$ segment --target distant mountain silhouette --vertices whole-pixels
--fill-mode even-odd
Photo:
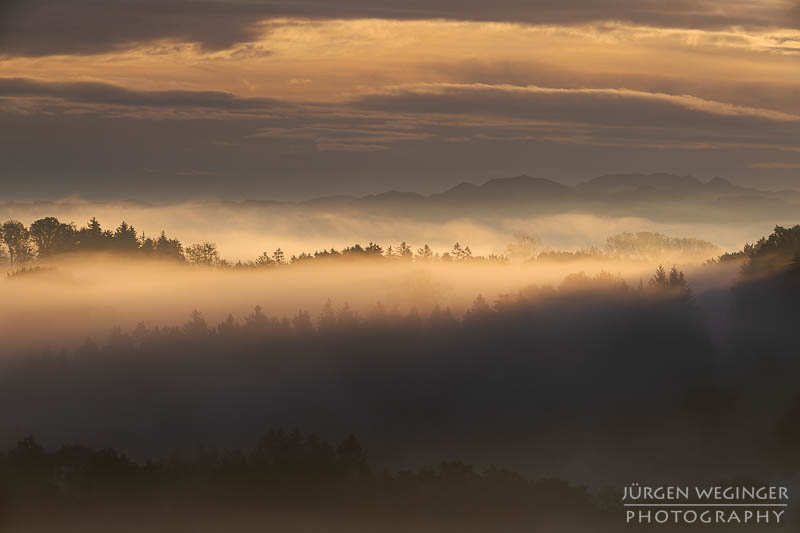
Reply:
[[[704,191],[713,182],[712,188],[736,188],[733,184],[721,178],[705,183],[692,176],[678,176],[662,173],[652,174],[614,174],[604,175],[590,180],[577,186],[576,189],[585,193],[595,193],[608,194],[629,193],[644,189],[666,193],[685,193],[689,192],[696,193]]]
[[[522,175],[510,178],[494,179],[480,185],[462,183],[446,191],[429,196],[428,200],[432,202],[481,204],[487,202],[497,202],[512,203],[571,198],[575,195],[575,189],[551,180]]]
[[[480,184],[464,182],[441,192],[425,195],[416,192],[395,190],[362,196],[336,195],[315,198],[298,202],[259,200],[208,202],[249,210],[269,210],[275,212],[309,209],[344,212],[349,215],[363,213],[378,216],[411,217],[436,221],[465,217],[496,220],[507,217],[528,217],[569,212],[594,214],[600,216],[631,216],[666,222],[693,222],[726,223],[730,220],[787,224],[800,217],[800,192],[792,190],[766,191],[737,185],[721,177],[704,181],[692,176],[681,176],[664,173],[640,174],[604,174],[572,187],[549,179],[525,175],[493,179]],[[24,205],[18,202],[0,203],[0,216]],[[37,202],[33,205],[49,205],[53,202]]]
[[[754,220],[785,216],[794,217],[800,215],[800,191],[771,192],[739,186],[719,176],[705,182],[693,176],[680,176],[664,173],[648,174],[610,174],[597,177],[575,186],[566,185],[549,179],[524,175],[490,180],[480,185],[464,182],[442,192],[425,196],[414,192],[393,191],[360,197],[350,196],[330,196],[307,201],[301,204],[325,208],[365,209],[371,211],[382,210],[419,215],[509,215],[522,216],[572,211],[580,211],[608,215],[626,215],[665,219],[698,220],[723,219],[732,215]]]
[[[369,195],[361,198],[362,201],[375,203],[378,204],[401,204],[405,202],[415,202],[425,199],[420,193],[411,192],[389,191],[387,192],[374,195]]]

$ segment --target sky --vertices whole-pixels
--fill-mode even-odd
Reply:
[[[526,174],[573,184],[610,172],[670,172],[708,179],[720,175],[740,184],[772,190],[800,187],[800,3],[786,0],[613,0],[602,2],[587,0],[300,0],[6,0],[0,3],[0,200],[28,200],[72,198],[155,201],[217,198],[295,200],[334,194],[365,194],[393,190],[436,192],[463,182]]]

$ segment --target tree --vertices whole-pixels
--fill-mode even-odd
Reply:
[[[88,222],[86,227],[79,230],[77,236],[79,249],[86,251],[97,251],[107,249],[109,244],[113,238],[113,234],[109,231],[103,231],[101,225],[97,219],[94,217]]]
[[[510,258],[515,261],[523,261],[534,258],[537,254],[537,252],[541,246],[541,242],[537,237],[528,235],[521,234],[515,236],[515,241],[507,245],[507,253]]]
[[[10,265],[16,265],[23,264],[29,261],[33,256],[30,239],[30,232],[21,222],[14,220],[7,220],[0,228],[0,236],[5,243],[9,251]]]
[[[277,248],[273,253],[272,257],[272,261],[277,264],[285,264],[286,262],[285,255],[283,251],[279,248]]]
[[[148,237],[147,238],[143,232],[140,239],[139,238],[138,248],[141,253],[147,255],[153,255],[155,252],[155,242],[152,238]]]
[[[423,247],[418,249],[417,254],[418,259],[422,261],[429,261],[433,259],[434,255],[431,249],[427,243]]]
[[[25,437],[17,443],[16,447],[8,453],[11,459],[16,463],[20,465],[30,466],[38,464],[42,461],[45,455],[45,451],[33,434]]]
[[[43,258],[74,250],[77,242],[77,233],[73,224],[61,223],[56,217],[46,217],[33,222],[30,227],[30,236],[37,249],[38,257]]]
[[[342,255],[349,255],[353,256],[362,255],[366,252],[360,244],[357,243],[352,246],[343,248]]]
[[[267,266],[273,264],[274,262],[269,253],[265,251],[256,259],[255,264],[259,266]]]
[[[485,317],[491,312],[491,308],[483,296],[480,293],[474,300],[472,305],[465,315],[465,319],[469,321],[473,321],[480,318]]]
[[[336,454],[344,469],[351,475],[364,475],[370,473],[370,468],[367,460],[367,456],[366,452],[354,434],[350,434],[336,447]]]
[[[409,260],[413,258],[413,253],[411,247],[404,241],[400,243],[400,244],[397,250],[397,256],[403,259]]]
[[[676,266],[673,266],[669,273],[669,278],[668,282],[670,290],[676,293],[685,296],[689,296],[691,292],[685,279],[684,273],[678,270]]]
[[[139,243],[136,231],[133,226],[128,225],[125,221],[122,221],[119,227],[114,232],[113,237],[114,249],[121,251],[134,251],[139,249]]]
[[[458,241],[454,246],[451,255],[454,261],[466,261],[472,258],[472,253],[468,246],[462,248]]]
[[[683,272],[678,270],[674,264],[669,273],[669,284],[670,288],[686,288],[687,284]]]
[[[173,260],[181,262],[185,261],[183,246],[178,239],[171,239],[167,237],[165,232],[162,231],[154,246],[154,254],[159,257]]]
[[[307,311],[299,310],[292,320],[292,326],[296,334],[305,338],[309,338],[313,333],[313,325],[310,314]]]
[[[188,337],[203,337],[209,334],[210,331],[205,320],[200,312],[195,308],[190,315],[190,321],[185,324],[183,328]]]
[[[649,280],[648,285],[650,288],[661,289],[667,288],[669,285],[669,281],[665,270],[662,265],[659,265],[653,277]]]
[[[220,257],[215,244],[216,243],[210,242],[192,244],[186,251],[186,257],[189,262],[193,264],[212,266],[220,264]]]
[[[674,265],[668,273],[660,264],[654,275],[648,282],[648,287],[652,290],[662,292],[667,292],[673,295],[688,296],[691,294],[683,272]]]
[[[336,324],[336,314],[332,302],[329,298],[321,309],[318,323],[320,331],[330,331],[334,329]]]

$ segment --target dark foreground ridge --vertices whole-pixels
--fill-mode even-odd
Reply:
[[[442,461],[437,467],[395,472],[378,471],[368,463],[366,452],[352,434],[335,446],[310,433],[272,431],[265,434],[251,451],[219,450],[175,451],[169,458],[137,464],[113,449],[96,450],[72,444],[49,453],[32,436],[21,440],[14,448],[0,455],[0,526],[11,530],[64,530],[107,523],[149,531],[159,527],[166,531],[204,531],[226,523],[228,532],[241,527],[279,526],[324,531],[449,531],[515,527],[542,528],[555,525],[575,527],[601,523],[605,515],[584,487],[575,487],[555,478],[530,482],[514,472],[493,468],[480,472],[460,461]]]
[[[596,493],[555,478],[530,481],[514,472],[493,467],[480,471],[461,461],[441,461],[437,466],[392,472],[373,468],[357,438],[351,434],[335,446],[313,434],[270,429],[250,450],[215,450],[175,451],[167,458],[136,463],[113,449],[96,450],[80,445],[67,445],[49,453],[31,436],[24,438],[12,449],[0,455],[0,531],[239,531],[243,530],[385,532],[416,531],[428,532],[473,531],[583,532],[642,531],[642,526],[628,524],[620,490]],[[787,514],[776,528],[784,532],[797,517]],[[658,526],[661,530],[684,531],[689,525]],[[768,486],[761,482],[747,481],[749,487]],[[718,532],[725,528],[704,526]]]

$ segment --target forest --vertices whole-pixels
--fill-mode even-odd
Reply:
[[[568,273],[559,284],[534,283],[498,295],[477,295],[463,314],[444,306],[402,309],[376,303],[367,311],[328,300],[317,314],[301,308],[290,314],[268,314],[258,304],[242,317],[210,322],[201,307],[180,325],[141,323],[133,328],[115,327],[107,338],[87,338],[78,345],[22,351],[3,359],[0,369],[0,425],[7,451],[0,459],[0,510],[10,531],[73,520],[82,531],[119,518],[121,529],[131,525],[130,516],[146,515],[150,529],[201,531],[203,526],[228,521],[241,527],[358,531],[390,523],[399,531],[482,531],[502,523],[504,531],[616,531],[621,521],[616,492],[631,480],[745,480],[796,483],[800,465],[800,413],[796,325],[800,319],[800,226],[781,227],[738,252],[722,254],[695,272],[737,267],[733,285],[714,289],[692,289],[693,279],[676,266],[659,267],[638,284],[608,271]],[[20,262],[20,248],[9,251],[20,268],[48,264],[31,226],[26,264]],[[142,238],[129,228],[130,252],[143,254]],[[271,430],[280,428],[310,428],[316,435]],[[118,232],[99,232],[108,247]],[[657,462],[648,450],[658,448]]]
[[[353,434],[333,445],[314,434],[270,429],[248,450],[221,450],[177,451],[168,457],[139,464],[112,449],[95,450],[81,445],[67,445],[49,453],[32,437],[26,437],[0,456],[0,493],[4,494],[0,529],[10,531],[21,524],[42,528],[57,527],[59,531],[100,531],[104,526],[124,531],[135,516],[139,531],[205,531],[220,527],[238,530],[267,527],[309,531],[370,531],[377,527],[387,531],[478,531],[498,527],[539,531],[556,525],[583,529],[611,522],[609,503],[594,500],[584,487],[572,486],[560,479],[527,480],[516,473],[494,467],[481,471],[459,460],[441,461],[436,466],[393,472],[375,469],[369,462],[367,453]]]
[[[216,243],[208,241],[185,245],[178,239],[168,237],[164,230],[156,239],[137,232],[133,226],[123,220],[115,230],[104,230],[97,218],[92,218],[84,227],[78,228],[75,223],[60,222],[56,217],[45,217],[34,221],[28,226],[17,220],[8,220],[0,225],[0,264],[5,263],[12,268],[23,269],[36,262],[50,262],[66,255],[107,253],[129,257],[169,260],[174,262],[216,267],[239,268],[258,268],[336,259],[387,259],[420,262],[489,262],[502,263],[514,260],[565,261],[587,259],[645,259],[667,254],[691,257],[704,256],[709,258],[720,251],[714,244],[700,239],[669,237],[657,232],[625,232],[608,237],[603,248],[594,247],[572,251],[555,250],[545,247],[536,237],[521,235],[507,245],[502,253],[485,255],[474,255],[469,246],[455,243],[451,249],[440,253],[425,244],[415,250],[405,241],[384,247],[372,241],[365,246],[357,243],[339,250],[332,248],[288,255],[279,247],[272,251],[261,252],[254,260],[230,262],[222,257]]]

